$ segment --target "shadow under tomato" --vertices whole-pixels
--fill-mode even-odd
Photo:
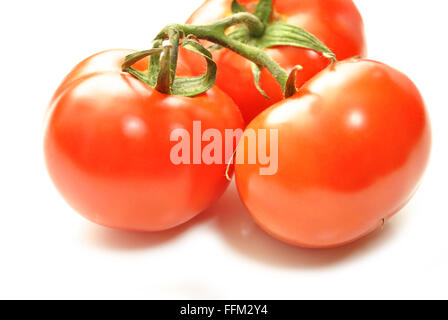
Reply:
[[[143,233],[139,232],[115,230],[89,223],[84,230],[85,235],[84,236],[90,246],[91,245],[105,249],[126,251],[144,249],[161,245],[168,242],[173,239],[183,231],[175,229],[166,232],[150,233]]]
[[[211,212],[204,212],[190,221],[180,226],[166,231],[150,233],[117,230],[104,227],[91,223],[87,223],[83,231],[84,237],[89,244],[103,249],[128,251],[135,250],[142,250],[164,245],[175,239],[194,227],[207,221],[212,218]]]
[[[265,264],[283,268],[318,268],[345,262],[350,259],[354,259],[380,248],[390,242],[407,217],[406,209],[402,210],[398,215],[389,221],[383,229],[374,232],[368,236],[358,241],[340,248],[316,250],[300,248],[283,243],[271,237],[255,224],[239,198],[234,181],[221,199],[213,206],[187,223],[168,231],[152,233],[145,233],[115,230],[103,227],[90,223],[86,225],[83,235],[90,245],[96,246],[105,249],[122,251],[141,250],[164,245],[205,223],[215,230],[218,235],[222,237],[227,244],[242,256]]]
[[[382,228],[377,230],[366,237],[353,243],[340,248],[316,250],[300,248],[283,243],[271,237],[256,225],[239,199],[235,185],[233,183],[227,192],[211,210],[215,219],[213,225],[226,242],[239,253],[264,264],[285,268],[318,268],[345,262],[350,259],[358,258],[389,243],[396,234],[398,229],[403,227],[402,223],[406,219],[407,213],[402,211]]]

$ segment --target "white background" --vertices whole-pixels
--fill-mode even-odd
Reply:
[[[42,158],[43,115],[51,95],[64,76],[77,62],[98,51],[118,47],[146,49],[155,33],[168,22],[183,22],[202,0],[128,0],[28,1],[19,0],[0,2],[0,265],[0,298],[248,298],[296,299],[305,298],[448,298],[448,227],[447,182],[448,91],[447,2],[439,0],[415,1],[411,0],[356,0],[365,21],[369,46],[370,57],[387,63],[407,73],[422,90],[433,121],[434,145],[431,163],[419,192],[409,205],[380,231],[352,245],[335,250],[313,251],[290,247],[268,237],[251,222],[232,187],[214,207],[184,227],[161,234],[136,234],[109,230],[92,224],[73,212],[57,193],[47,175]]]

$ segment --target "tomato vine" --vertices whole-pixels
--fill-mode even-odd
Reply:
[[[253,65],[254,80],[258,90],[268,98],[259,84],[261,70],[265,68],[273,75],[282,88],[285,98],[293,95],[297,90],[295,83],[296,71],[302,68],[298,66],[289,74],[263,50],[275,46],[294,46],[313,50],[320,53],[333,61],[337,61],[334,53],[318,39],[307,31],[298,27],[281,22],[270,22],[273,9],[272,0],[260,0],[253,14],[245,11],[238,1],[234,0],[232,6],[233,14],[217,22],[205,25],[171,24],[162,29],[155,39],[153,49],[142,51],[127,57],[122,69],[130,73],[143,82],[163,93],[176,95],[191,96],[197,95],[206,91],[215,84],[217,68],[213,60],[210,51],[225,48],[233,51],[251,61]],[[176,78],[176,70],[179,45],[200,55],[206,59],[208,68],[206,73],[198,77],[190,77]],[[131,66],[140,58],[146,57],[152,55],[150,67],[147,73],[134,70]],[[207,49],[198,40],[205,40],[216,44]],[[232,27],[236,27],[232,32],[227,31]]]

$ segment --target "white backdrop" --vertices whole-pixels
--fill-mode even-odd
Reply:
[[[436,0],[419,1],[407,0],[362,0],[356,1],[364,17],[367,33],[370,57],[390,64],[408,74],[420,88],[427,102],[433,123],[434,145],[431,164],[420,190],[411,203],[382,230],[359,242],[340,249],[313,251],[290,247],[268,237],[252,223],[239,201],[233,186],[216,205],[193,222],[179,229],[161,234],[139,234],[113,231],[94,225],[80,217],[63,201],[52,185],[45,171],[42,154],[43,115],[51,95],[66,73],[78,62],[91,54],[105,49],[119,47],[145,49],[156,32],[168,22],[183,22],[202,0],[148,0],[30,1],[0,1],[0,153],[0,298],[248,298],[297,299],[306,298],[448,298],[448,207],[447,202],[448,156],[445,139],[448,135],[448,72],[446,32],[448,25],[446,1]]]

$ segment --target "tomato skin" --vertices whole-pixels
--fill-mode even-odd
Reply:
[[[382,225],[384,220],[389,218],[403,208],[415,193],[427,165],[431,146],[431,132],[429,120],[423,100],[417,88],[405,75],[379,62],[351,59],[327,68],[305,85],[296,95],[273,106],[254,119],[248,129],[279,129],[279,168],[277,174],[270,176],[259,176],[260,165],[236,164],[236,179],[240,196],[248,210],[261,227],[276,238],[294,245],[312,248],[323,248],[340,246],[359,239]],[[247,152],[239,147],[238,152]]]
[[[277,18],[287,23],[301,27],[315,35],[329,47],[336,55],[338,59],[342,60],[356,56],[366,56],[366,49],[363,20],[352,0],[303,0],[299,1],[285,0],[276,0],[274,6]],[[218,65],[218,75],[216,84],[224,91],[231,96],[240,108],[247,124],[262,111],[283,99],[281,87],[267,71],[263,70],[260,82],[261,86],[269,96],[269,100],[263,97],[255,87],[250,62],[229,50],[214,51],[214,58]],[[300,48],[283,46],[267,49],[266,52],[284,68],[289,72],[297,65],[301,65],[304,69],[299,73],[296,86],[300,87],[313,76],[330,64],[329,60],[310,50]],[[190,17],[187,23],[194,24],[205,24],[221,19],[230,14],[232,0],[208,0]],[[202,73],[206,66],[193,55],[187,52],[181,52],[192,71],[196,73]],[[243,5],[254,7],[255,1],[247,0],[238,2]]]
[[[214,128],[223,133],[225,129],[243,128],[243,120],[237,107],[229,97],[216,87],[201,95],[192,98],[164,95],[142,83],[127,73],[113,72],[94,72],[71,83],[56,100],[48,119],[44,145],[47,168],[56,187],[71,206],[89,220],[111,228],[140,231],[157,231],[169,229],[189,220],[210,206],[224,191],[229,184],[225,177],[226,165],[174,165],[170,160],[170,150],[177,142],[170,142],[170,135],[175,128],[184,128],[192,135],[193,120],[201,121],[203,130]]]

